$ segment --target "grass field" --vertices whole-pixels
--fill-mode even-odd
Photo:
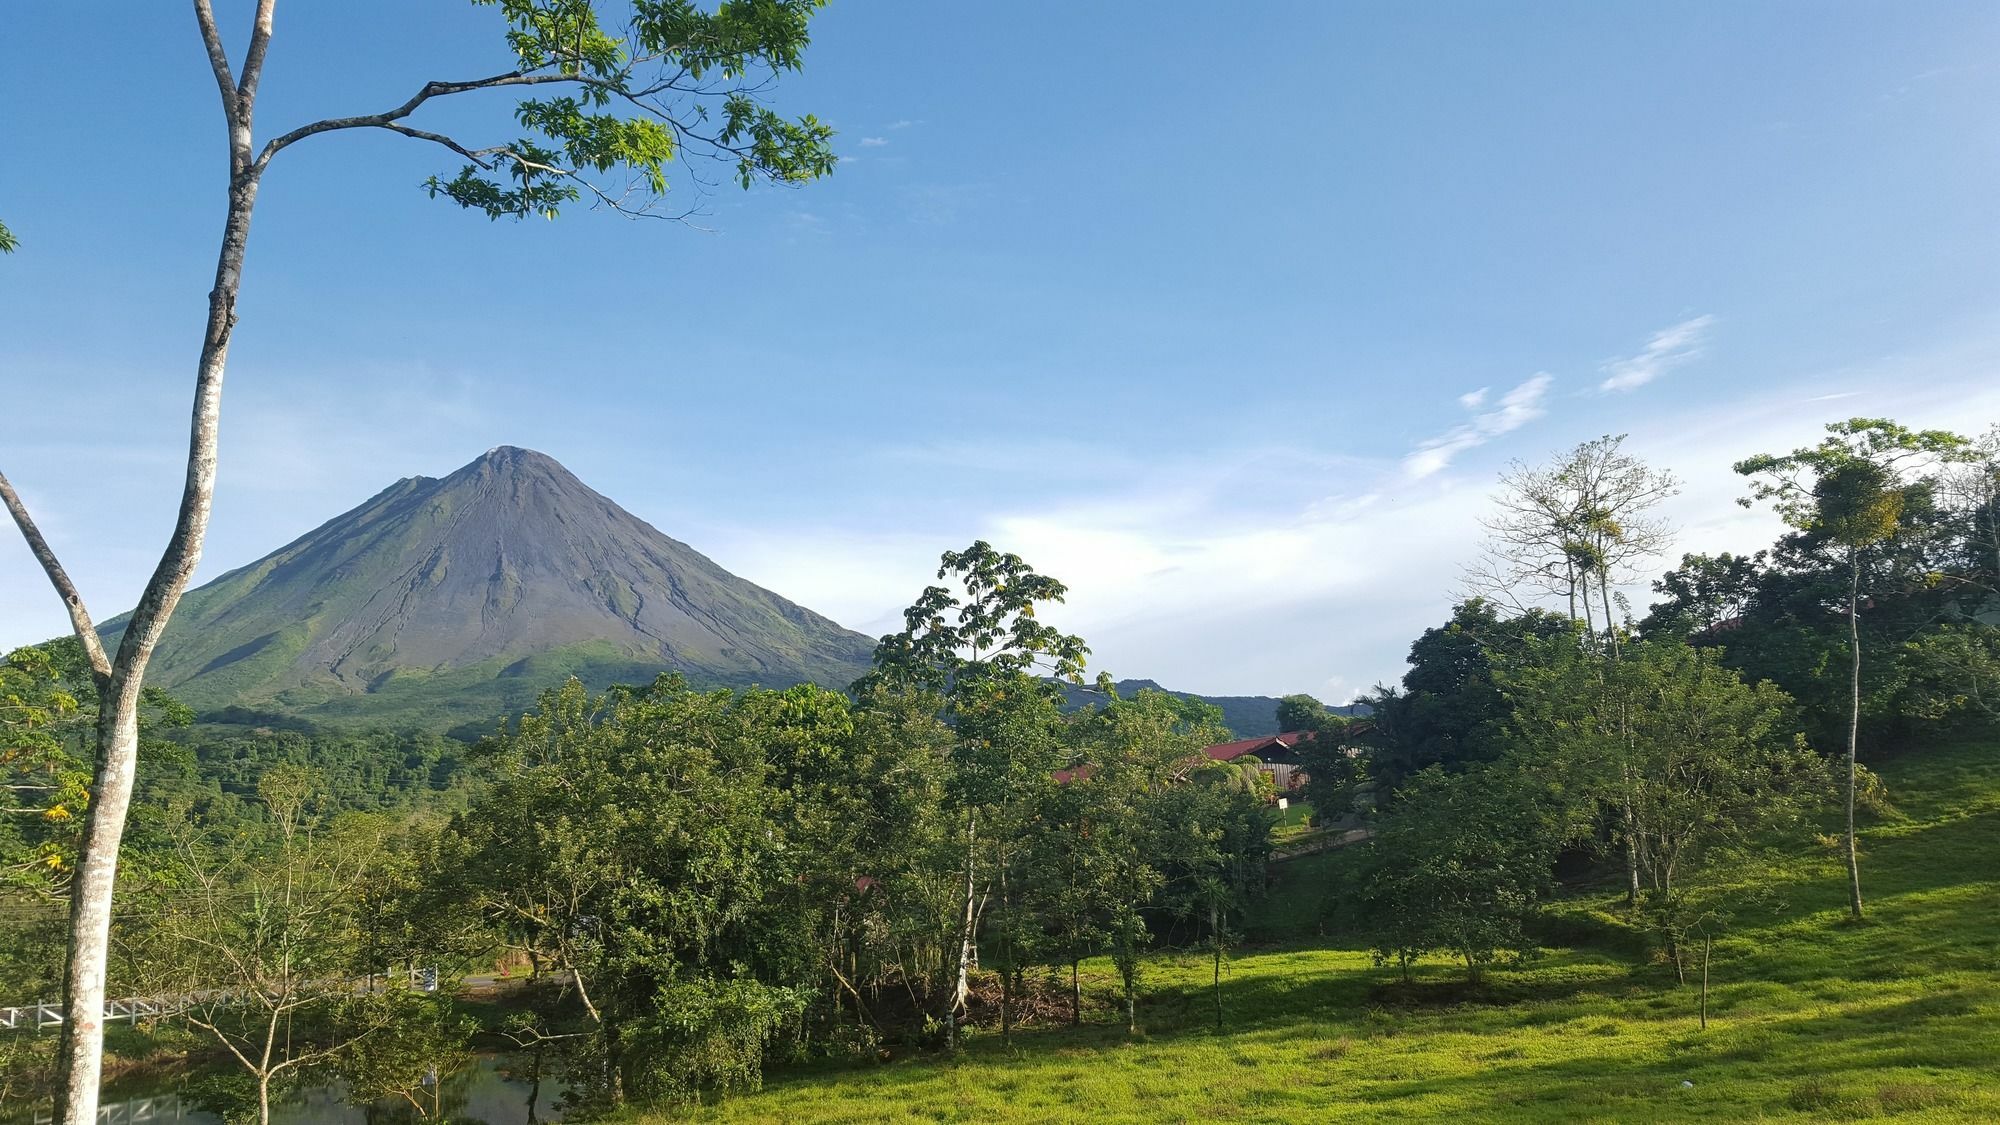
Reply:
[[[1865,835],[1864,881],[1873,913],[1865,926],[1846,925],[1843,875],[1829,851],[1774,872],[1790,907],[1746,921],[1715,949],[1709,1030],[1697,1029],[1695,988],[1675,986],[1667,969],[1635,960],[1603,897],[1565,902],[1557,928],[1580,943],[1494,975],[1487,993],[1465,1001],[1451,964],[1423,965],[1415,997],[1386,986],[1391,976],[1336,936],[1323,938],[1311,888],[1339,853],[1291,863],[1252,929],[1291,944],[1239,951],[1224,982],[1227,1032],[1213,1032],[1206,960],[1163,956],[1151,962],[1139,1036],[1114,1024],[1109,966],[1096,966],[1097,1023],[1023,1031],[1010,1051],[991,1034],[976,1035],[958,1058],[917,1055],[871,1066],[777,1071],[763,1090],[694,1111],[700,1121],[1364,1121],[1444,1118],[1481,1121],[1842,1120],[1880,1117],[1912,1122],[2000,1120],[2000,749],[1960,745],[1880,763],[1900,815],[1879,817]]]

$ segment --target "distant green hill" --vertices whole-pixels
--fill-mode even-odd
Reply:
[[[1280,733],[1276,716],[1279,697],[1263,696],[1210,696],[1171,690],[1150,679],[1127,679],[1116,682],[1115,687],[1121,697],[1128,698],[1142,690],[1163,691],[1176,696],[1201,700],[1222,709],[1224,722],[1239,738],[1252,738]],[[1069,707],[1076,708],[1088,706],[1100,699],[1096,692],[1086,687],[1064,685]],[[1348,715],[1369,713],[1366,705],[1354,704],[1328,708],[1334,713]]]
[[[595,688],[676,670],[704,687],[815,682],[842,688],[865,670],[874,641],[732,574],[593,491],[551,458],[528,450],[502,446],[442,479],[408,478],[269,555],[188,593],[171,623],[149,677],[203,712],[236,706],[332,722],[444,727],[494,722],[529,705],[539,691],[574,674]],[[104,626],[111,636],[122,630],[122,617]]]

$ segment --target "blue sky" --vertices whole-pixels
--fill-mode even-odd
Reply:
[[[1770,537],[1768,518],[1734,509],[1730,459],[1807,440],[1823,421],[1861,412],[1974,431],[2000,418],[2000,8],[1987,4],[955,4],[838,0],[818,19],[806,71],[779,86],[776,104],[832,121],[846,161],[828,182],[711,196],[699,231],[578,211],[554,223],[491,223],[427,199],[416,185],[453,164],[389,135],[321,138],[281,155],[261,194],[226,401],[222,483],[204,578],[251,560],[407,474],[440,475],[498,443],[542,448],[630,509],[745,575],[869,633],[887,629],[943,551],[983,535],[1073,585],[1063,623],[1085,634],[1104,668],[1195,691],[1346,694],[1398,673],[1410,637],[1445,614],[1497,469],[1612,431],[1689,482],[1674,510],[1687,549],[1751,548]],[[224,151],[214,91],[184,4],[16,5],[0,21],[10,43],[87,43],[102,66],[79,84],[73,50],[17,51],[0,75],[0,214],[24,243],[0,268],[0,458],[103,617],[130,604],[170,525],[193,361],[220,217]],[[504,69],[496,12],[451,0],[282,5],[258,116],[265,136],[314,117],[386,108],[428,80]],[[61,633],[65,620],[25,549],[0,539],[0,646]],[[433,122],[507,137],[506,99],[450,107]],[[223,3],[231,43],[241,45],[246,4]]]

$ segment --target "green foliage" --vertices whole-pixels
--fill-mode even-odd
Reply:
[[[1477,984],[1487,967],[1504,954],[1523,956],[1534,949],[1527,926],[1551,888],[1550,869],[1563,836],[1539,794],[1506,769],[1491,765],[1468,773],[1450,774],[1433,766],[1408,781],[1395,808],[1383,817],[1343,898],[1343,912],[1365,934],[1379,962],[1399,963],[1406,975],[1412,962],[1428,952],[1443,951],[1461,960],[1471,981]]]
[[[1767,555],[1741,556],[1724,553],[1717,555],[1685,554],[1678,569],[1668,570],[1652,587],[1664,599],[1654,605],[1638,629],[1642,636],[1689,636],[1724,627],[1738,619],[1752,603]]]
[[[1751,479],[1751,495],[1739,501],[1745,508],[1758,501],[1769,501],[1782,518],[1802,531],[1824,536],[1843,548],[1864,549],[1895,534],[1913,490],[1924,486],[1904,479],[1907,465],[1925,466],[1960,458],[1968,443],[1963,437],[1941,430],[1914,431],[1886,419],[1856,418],[1827,425],[1829,436],[1816,446],[1800,448],[1786,455],[1761,454],[1735,463],[1735,472]]]
[[[975,698],[993,684],[1046,677],[1080,684],[1088,650],[1079,637],[1063,634],[1036,619],[1036,604],[1062,602],[1068,590],[1059,580],[1035,573],[1017,554],[999,552],[982,540],[961,552],[945,551],[936,577],[951,578],[959,588],[927,586],[913,605],[904,611],[905,629],[882,638],[873,656],[874,668],[856,687],[863,692],[873,686],[905,687],[936,692],[951,698]]]
[[[429,193],[494,218],[555,217],[564,206],[586,196],[615,209],[641,211],[669,191],[668,165],[691,154],[728,163],[745,189],[760,180],[789,184],[814,180],[833,171],[832,129],[811,115],[788,119],[758,101],[760,93],[775,76],[801,69],[812,16],[824,0],[726,0],[708,11],[687,0],[637,0],[626,15],[624,35],[605,30],[592,0],[473,0],[500,9],[517,70],[495,85],[564,84],[576,92],[553,97],[522,99],[514,116],[527,135],[512,143],[474,151],[452,144],[469,161],[455,177],[427,180]]]
[[[349,1024],[370,1027],[371,1033],[358,1039],[327,1069],[344,1084],[352,1100],[365,1104],[392,1098],[404,1100],[422,1117],[436,1118],[442,1110],[443,1076],[468,1064],[472,1060],[471,1041],[478,1028],[476,1022],[458,1011],[450,997],[443,993],[427,994],[392,988],[386,992],[358,995],[347,1001],[352,1010],[342,1014]]]
[[[1286,732],[1317,729],[1328,713],[1325,705],[1311,695],[1300,693],[1279,698],[1276,709],[1276,719],[1279,732]]]
[[[453,828],[461,850],[453,872],[476,906],[509,941],[570,976],[592,1017],[595,1062],[572,1075],[574,1092],[585,1105],[615,1102],[627,1077],[637,1093],[673,1094],[667,1075],[684,1073],[692,1083],[754,1084],[767,1040],[800,1009],[801,965],[812,964],[782,893],[808,859],[772,818],[764,753],[770,721],[787,710],[761,696],[692,692],[677,678],[663,677],[646,691],[617,690],[594,699],[576,682],[544,694],[542,706],[489,748],[495,780]]]
[[[1084,763],[1062,784],[1045,789],[1031,832],[1027,868],[1036,914],[1053,934],[1051,961],[1073,969],[1083,957],[1108,948],[1121,977],[1128,1029],[1134,1024],[1142,951],[1152,940],[1149,912],[1185,918],[1194,913],[1203,889],[1226,896],[1226,909],[1235,912],[1262,883],[1246,869],[1232,869],[1228,861],[1246,858],[1258,863],[1268,851],[1268,827],[1261,799],[1246,798],[1241,786],[1205,784],[1212,771],[1200,751],[1227,736],[1218,708],[1154,691],[1143,691],[1131,700],[1116,699],[1077,718],[1073,738]],[[1080,999],[1072,994],[1072,1018],[1080,1018]]]
[[[1463,770],[1493,759],[1503,750],[1505,729],[1513,708],[1496,682],[1496,673],[1524,657],[1532,640],[1571,636],[1571,624],[1560,616],[1538,611],[1503,618],[1495,604],[1476,598],[1454,607],[1452,618],[1442,626],[1429,629],[1412,645],[1401,689],[1383,688],[1370,697],[1372,734],[1368,766],[1379,803],[1392,803],[1400,786],[1417,772],[1435,765],[1449,771]]]
[[[10,893],[34,898],[65,894],[90,797],[88,759],[97,720],[97,689],[78,641],[70,638],[15,650],[0,665],[0,902]],[[142,763],[151,771],[185,764],[186,755],[166,737],[189,723],[191,712],[164,692],[149,688],[141,695],[140,744]]]
[[[4,223],[0,223],[0,253],[11,253],[16,251],[19,245],[17,237],[8,229]]]
[[[63,669],[48,648],[21,648],[8,655],[0,667],[0,803],[0,887],[54,894],[63,886],[74,823],[88,800],[89,773],[75,748],[87,730],[90,717],[68,685]]]
[[[1643,884],[1643,907],[1678,968],[1687,941],[1716,933],[1773,857],[1809,838],[1808,819],[1825,809],[1831,782],[1822,761],[1791,727],[1792,702],[1770,683],[1748,684],[1711,649],[1695,649],[1676,639],[1631,644],[1618,662],[1602,662],[1572,643],[1546,642],[1537,646],[1538,658],[1512,670],[1504,682],[1516,706],[1512,748],[1496,767],[1517,771],[1559,815],[1552,824],[1564,843],[1587,838],[1596,824],[1631,850]]]
[[[753,1090],[761,1088],[764,1056],[768,1046],[782,1029],[797,1022],[808,996],[804,989],[772,986],[753,979],[685,981],[664,986],[652,1011],[638,1019],[628,1035],[626,1048],[634,1060],[631,1072],[631,1093],[650,1101],[689,1102],[705,1091]]]

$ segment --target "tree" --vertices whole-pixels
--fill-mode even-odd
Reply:
[[[828,127],[809,116],[789,121],[757,100],[771,77],[800,68],[811,18],[822,0],[725,0],[707,11],[691,3],[633,2],[624,15],[622,37],[607,31],[592,0],[475,0],[498,7],[511,60],[500,72],[470,79],[427,82],[399,104],[383,110],[312,121],[256,144],[255,109],[274,29],[275,0],[258,0],[242,62],[233,66],[209,0],[194,0],[195,19],[218,90],[228,141],[227,207],[199,353],[184,487],[172,534],[124,627],[115,653],[107,655],[84,601],[13,488],[0,476],[0,495],[69,612],[75,633],[87,651],[102,696],[93,798],[75,885],[59,1111],[62,1125],[93,1123],[101,1068],[101,1020],[112,897],[135,769],[138,712],[148,663],[200,558],[214,495],[223,382],[257,194],[275,157],[314,137],[359,130],[379,131],[437,146],[465,162],[455,176],[428,180],[429,193],[493,218],[551,217],[579,199],[625,214],[683,218],[654,209],[668,192],[668,162],[721,161],[745,188],[760,180],[796,184],[828,174],[835,164]],[[522,91],[514,116],[524,136],[491,143],[415,125],[420,110],[462,94],[493,90]]]
[[[24,892],[38,898],[66,898],[75,869],[80,836],[90,803],[89,772],[82,759],[98,714],[98,694],[80,645],[69,638],[16,650],[0,663],[0,791],[11,802],[0,810],[0,893]],[[191,722],[193,712],[162,691],[150,687],[143,692],[138,731],[141,756],[148,762],[184,762],[187,752],[162,736]]]
[[[208,1035],[256,1087],[257,1120],[269,1125],[274,1088],[305,1070],[323,1066],[394,1021],[395,999],[362,991],[357,984],[364,957],[359,906],[373,855],[370,837],[328,822],[319,810],[318,780],[304,767],[276,767],[265,774],[258,792],[269,818],[267,831],[247,838],[238,832],[182,833],[175,862],[159,875],[151,906],[154,920],[146,954],[154,987],[193,998],[182,1018]]]
[[[1679,482],[1669,473],[1653,469],[1622,450],[1625,435],[1607,436],[1581,444],[1550,465],[1532,467],[1516,461],[1502,475],[1497,514],[1483,521],[1488,537],[1482,560],[1466,573],[1468,591],[1519,612],[1548,598],[1561,601],[1570,619],[1583,622],[1592,634],[1598,631],[1597,609],[1602,609],[1601,628],[1614,645],[1616,624],[1612,606],[1614,588],[1636,577],[1638,567],[1659,553],[1671,539],[1672,527],[1651,513],[1679,490]]]
[[[1506,722],[1513,709],[1496,682],[1497,671],[1524,657],[1534,639],[1573,635],[1565,618],[1537,609],[1504,618],[1496,604],[1475,598],[1455,606],[1449,622],[1426,630],[1411,647],[1401,689],[1380,688],[1365,700],[1371,708],[1367,770],[1381,804],[1393,803],[1398,786],[1417,773],[1435,764],[1450,772],[1462,772],[1497,757],[1503,751]]]
[[[6,227],[5,223],[0,223],[0,253],[12,253],[18,249],[18,238]]]
[[[1328,713],[1326,706],[1311,695],[1300,693],[1279,698],[1276,709],[1276,719],[1280,733],[1316,729]]]
[[[53,655],[47,649],[31,647],[15,650],[0,665],[0,802],[0,887],[44,894],[60,893],[68,863],[64,847],[69,827],[88,803],[88,773],[72,751],[68,735],[80,721],[84,706],[69,688]]]
[[[1668,571],[1652,586],[1664,599],[1653,606],[1638,628],[1641,635],[1650,637],[1664,635],[1687,637],[1723,629],[1738,621],[1754,600],[1767,556],[1762,551],[1751,557],[1724,553],[1718,555],[1684,554],[1679,567]]]
[[[478,1030],[477,1022],[457,1012],[449,997],[441,993],[426,994],[392,991],[386,999],[371,996],[358,1006],[386,1009],[387,1019],[375,1023],[373,1032],[354,1043],[333,1069],[347,1089],[350,1098],[363,1105],[389,1098],[400,1098],[422,1119],[443,1119],[445,1077],[472,1062],[471,1039]]]
[[[1310,696],[1287,696],[1279,702],[1282,730],[1302,734],[1293,749],[1302,772],[1295,774],[1301,798],[1312,807],[1316,825],[1330,825],[1352,812],[1369,773],[1361,757],[1365,745],[1373,740],[1375,728],[1372,718],[1355,718],[1330,712]],[[1293,709],[1290,722],[1284,722],[1288,702],[1304,701]]]
[[[1933,573],[1948,600],[1941,610],[1942,624],[1936,629],[1905,644],[1903,653],[1917,665],[1913,679],[1917,703],[1933,718],[1967,710],[1989,719],[2000,718],[2000,545],[2000,426],[1994,426],[1961,451],[1963,460],[1949,468],[1938,483],[1938,493],[1947,506],[1955,544],[1945,566]]]
[[[1721,906],[1801,830],[1806,816],[1823,797],[1825,773],[1819,759],[1786,724],[1792,701],[1768,682],[1751,685],[1723,664],[1719,650],[1694,648],[1675,638],[1638,642],[1608,671],[1572,645],[1550,644],[1506,679],[1515,704],[1514,743],[1503,763],[1544,795],[1551,808],[1570,807],[1553,825],[1568,824],[1571,838],[1594,822],[1593,806],[1630,808],[1620,827],[1629,831],[1642,882],[1642,905],[1678,975],[1689,939],[1710,936],[1725,912]]]
[[[1481,982],[1485,968],[1505,953],[1524,955],[1533,948],[1526,926],[1548,890],[1550,869],[1562,832],[1550,825],[1546,811],[1510,770],[1490,765],[1465,774],[1449,774],[1433,766],[1410,780],[1403,800],[1380,821],[1376,835],[1363,849],[1356,878],[1347,893],[1349,911],[1368,935],[1379,963],[1398,962],[1407,980],[1409,964],[1427,952],[1447,951],[1464,963],[1469,984]]]
[[[1055,951],[1067,960],[1071,975],[1072,1020],[1081,1020],[1076,965],[1092,941],[1108,948],[1121,979],[1127,1031],[1135,1031],[1141,952],[1150,939],[1145,913],[1169,879],[1161,857],[1176,854],[1172,834],[1185,828],[1162,810],[1178,807],[1170,795],[1213,767],[1201,750],[1229,737],[1219,708],[1199,701],[1144,689],[1131,699],[1115,699],[1079,715],[1075,735],[1081,761],[1064,783],[1048,793],[1047,810],[1036,818],[1039,855],[1029,870],[1043,888],[1045,924],[1062,937]]]
[[[1157,830],[1151,845],[1152,862],[1162,875],[1158,901],[1169,918],[1195,925],[1197,935],[1205,931],[1212,958],[1212,982],[1216,1028],[1223,1028],[1224,1011],[1220,981],[1227,952],[1237,935],[1232,926],[1245,902],[1264,887],[1272,822],[1264,795],[1244,785],[1244,776],[1234,763],[1216,763],[1203,756],[1184,774],[1185,782],[1164,787],[1149,804],[1149,818]]]
[[[1018,808],[1022,787],[1042,785],[1061,764],[1056,736],[1062,692],[1051,680],[1080,683],[1088,650],[1080,638],[1063,633],[1037,620],[1037,605],[1062,601],[1067,590],[1059,580],[1036,573],[1019,557],[977,540],[965,552],[946,551],[936,576],[959,587],[929,586],[905,613],[905,629],[883,637],[874,651],[873,670],[854,686],[859,694],[885,690],[931,692],[941,698],[955,733],[947,800],[963,825],[963,889],[958,920],[955,979],[939,1013],[949,1045],[956,1046],[958,1017],[968,996],[978,926],[980,893],[979,824],[988,815],[1004,823]],[[1011,902],[1003,835],[997,836],[1001,849],[995,863],[1003,914]],[[1100,690],[1110,691],[1108,677],[1100,676]]]
[[[1864,555],[1897,535],[1912,501],[1924,498],[1931,486],[1921,473],[1960,456],[1966,440],[1942,430],[1913,431],[1886,419],[1855,418],[1827,425],[1829,436],[1816,446],[1797,449],[1786,455],[1760,454],[1736,463],[1735,472],[1751,479],[1751,495],[1739,501],[1745,507],[1768,500],[1786,522],[1812,539],[1825,542],[1844,555],[1848,577],[1845,605],[1850,661],[1850,681],[1844,847],[1849,878],[1851,917],[1858,922],[1863,916],[1855,812],[1862,697],[1861,597]]]
[[[709,1089],[753,1088],[760,1083],[765,1052],[778,1031],[799,1018],[819,956],[800,946],[805,932],[784,890],[801,878],[803,858],[769,811],[776,795],[768,783],[767,746],[802,740],[771,721],[786,712],[757,693],[693,692],[676,676],[663,676],[648,690],[616,689],[595,698],[576,681],[543,694],[538,709],[489,746],[495,780],[452,827],[462,846],[457,882],[505,940],[565,979],[585,1018],[581,1030],[561,1033],[586,1046],[569,1077],[572,1101],[600,1109],[636,1099],[686,1101]]]
[[[2000,425],[1995,425],[1960,450],[1960,459],[1942,478],[1939,489],[1949,503],[1958,522],[1962,554],[1958,569],[1961,581],[1980,593],[1982,603],[2000,596]]]
[[[1623,434],[1583,443],[1552,465],[1531,468],[1516,462],[1501,476],[1500,514],[1486,521],[1488,539],[1484,560],[1467,573],[1471,590],[1520,609],[1539,598],[1563,598],[1569,620],[1582,626],[1584,637],[1608,662],[1619,659],[1622,627],[1613,610],[1614,588],[1637,577],[1638,566],[1660,553],[1671,539],[1673,528],[1651,512],[1680,489],[1672,474],[1654,469],[1622,450]],[[1628,900],[1637,903],[1639,878],[1630,825],[1626,827]],[[1620,811],[1630,821],[1629,805]]]

